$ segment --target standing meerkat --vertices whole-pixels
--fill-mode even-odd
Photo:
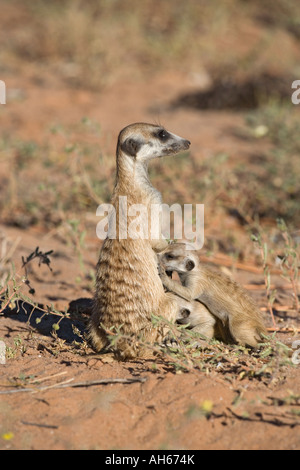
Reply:
[[[190,302],[197,300],[204,304],[211,313],[223,323],[224,327],[228,324],[229,331],[233,339],[240,344],[257,347],[258,342],[262,340],[262,334],[266,334],[266,330],[263,324],[260,313],[256,305],[240,285],[227,276],[205,265],[200,262],[196,251],[187,248],[187,243],[172,243],[163,252],[159,254],[160,274],[164,286],[170,291]],[[178,272],[182,285],[168,277],[166,271],[174,271]],[[197,313],[190,318],[195,324],[197,321]]]
[[[103,243],[96,270],[96,286],[93,305],[93,311],[89,326],[89,335],[95,349],[99,351],[109,344],[107,332],[118,327],[123,336],[115,346],[120,359],[126,359],[145,356],[145,350],[137,344],[137,336],[141,337],[144,341],[152,343],[161,339],[161,331],[153,326],[151,319],[152,314],[161,315],[168,321],[175,322],[178,308],[174,294],[165,292],[157,268],[157,252],[165,248],[167,242],[160,237],[152,240],[148,223],[148,236],[133,238],[125,226],[126,238],[119,236],[119,229],[124,230],[124,212],[126,212],[126,222],[130,222],[129,210],[132,205],[141,204],[146,210],[146,219],[150,219],[151,204],[162,204],[161,194],[150,183],[148,173],[148,162],[155,158],[172,155],[189,148],[191,142],[167,131],[162,126],[142,123],[137,123],[128,126],[121,131],[118,138],[116,157],[117,170],[112,202],[116,216],[116,239],[106,237]],[[121,202],[122,196],[127,198],[125,210]]]

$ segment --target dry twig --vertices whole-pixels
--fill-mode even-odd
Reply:
[[[6,394],[26,392],[30,392],[34,393],[51,389],[57,389],[69,387],[75,388],[76,387],[86,387],[98,385],[103,385],[117,383],[126,384],[130,384],[138,382],[142,383],[146,381],[146,378],[142,377],[138,377],[134,378],[112,378],[102,379],[91,381],[69,383],[75,379],[71,378],[66,381],[56,384],[45,387],[13,389],[4,391],[0,391],[0,394]]]

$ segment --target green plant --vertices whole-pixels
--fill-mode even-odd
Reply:
[[[247,180],[249,199],[251,207],[249,211],[249,202],[246,211],[258,214],[261,218],[268,217],[284,219],[291,227],[297,227],[299,223],[299,184],[300,172],[298,163],[300,150],[298,135],[300,130],[300,126],[297,114],[291,107],[290,103],[284,103],[272,99],[267,105],[250,113],[245,118],[253,139],[261,139],[272,144],[271,148],[263,151],[251,160],[252,170],[250,174],[247,169]],[[258,133],[258,129],[264,129],[264,133]],[[240,172],[242,180],[246,175]]]
[[[122,327],[114,328],[107,332],[111,347],[113,351],[119,340],[133,341],[152,352],[154,364],[160,361],[165,362],[177,372],[197,372],[201,371],[208,375],[215,374],[223,376],[228,382],[241,381],[247,378],[251,380],[265,381],[266,383],[275,382],[282,379],[287,366],[294,367],[290,357],[292,349],[276,339],[276,332],[271,336],[266,336],[257,350],[250,350],[243,346],[225,344],[216,340],[208,341],[196,332],[184,325],[178,326],[167,321],[162,317],[152,315],[153,327],[169,330],[168,336],[163,344],[149,344],[139,337],[132,338],[122,334]],[[208,411],[204,405],[204,411]]]
[[[299,272],[300,260],[299,251],[299,247],[297,241],[291,237],[287,226],[283,219],[277,219],[277,225],[279,229],[284,240],[284,254],[280,258],[280,266],[282,273],[283,278],[288,280],[292,285],[294,305],[297,313],[299,313],[299,298],[298,294]]]
[[[19,352],[22,356],[26,351],[26,346],[23,341],[23,340],[20,335],[19,335],[14,338],[14,346],[11,347],[7,346],[6,349],[6,353],[7,359],[11,359],[16,357],[18,354]]]
[[[34,259],[39,259],[39,266],[42,264],[46,264],[51,271],[52,269],[50,265],[51,261],[50,256],[53,252],[53,250],[44,253],[37,247],[26,259],[22,256],[22,262],[23,264],[21,269],[24,269],[24,275],[20,271],[16,273],[13,265],[8,275],[0,286],[0,316],[7,307],[12,308],[16,308],[17,301],[24,301],[33,307],[33,308],[28,318],[28,322],[35,309],[45,313],[39,318],[37,318],[37,323],[39,323],[44,315],[51,313],[60,317],[59,323],[64,316],[63,314],[55,309],[53,305],[43,308],[35,303],[24,291],[24,286],[26,286],[31,296],[35,293],[28,276],[27,267]]]
[[[276,298],[276,290],[271,290],[271,278],[270,267],[268,261],[268,244],[262,241],[261,235],[259,233],[256,235],[252,234],[251,237],[252,241],[258,245],[262,260],[263,264],[263,270],[265,286],[269,312],[271,316],[274,328],[278,328],[277,327],[273,312],[273,305]]]

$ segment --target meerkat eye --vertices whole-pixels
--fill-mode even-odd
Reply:
[[[159,140],[163,142],[167,141],[170,136],[170,134],[164,129],[160,130],[156,135],[156,136]]]
[[[172,253],[168,253],[165,255],[167,260],[171,260],[175,259],[175,257]]]

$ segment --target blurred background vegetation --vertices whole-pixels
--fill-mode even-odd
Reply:
[[[209,1],[205,0],[124,0],[53,0],[49,3],[45,0],[2,0],[1,55],[2,70],[6,63],[23,64],[34,63],[42,67],[49,67],[75,86],[89,87],[98,91],[101,86],[126,75],[134,78],[138,75],[156,71],[186,69],[198,71],[201,63],[215,79],[225,74],[242,76],[249,73],[258,75],[264,72],[290,72],[298,57],[297,46],[300,39],[300,14],[297,0],[253,0],[249,2],[242,0]]]
[[[1,128],[0,135],[0,208],[2,221],[22,228],[39,224],[49,229],[89,211],[94,214],[97,203],[109,200],[114,178],[114,154],[103,147],[102,123],[81,114],[80,107],[71,127],[63,122],[53,125],[53,116],[49,116],[48,133],[41,129],[42,139],[18,136],[20,103],[27,108],[29,122],[31,103],[22,92],[22,84],[29,80],[31,86],[45,88],[52,82],[64,89],[85,90],[93,96],[104,95],[124,81],[132,85],[146,83],[143,92],[146,96],[149,77],[173,76],[175,81],[186,75],[194,79],[194,87],[180,93],[168,103],[168,112],[183,110],[199,114],[203,120],[210,113],[239,119],[233,139],[239,139],[249,146],[248,156],[240,160],[215,148],[213,158],[201,158],[194,149],[188,166],[180,156],[170,167],[152,166],[151,173],[154,184],[168,192],[169,202],[204,202],[210,211],[218,211],[218,216],[232,216],[243,226],[261,224],[283,218],[294,231],[300,226],[299,110],[291,104],[291,82],[300,77],[300,9],[297,0],[251,0],[225,0],[221,2],[214,0],[51,0],[2,0],[0,24],[0,78],[7,80],[19,79],[20,87],[10,90],[9,101],[13,104],[0,107]],[[177,189],[174,180],[182,180],[181,190]],[[95,164],[102,170],[95,173]]]

